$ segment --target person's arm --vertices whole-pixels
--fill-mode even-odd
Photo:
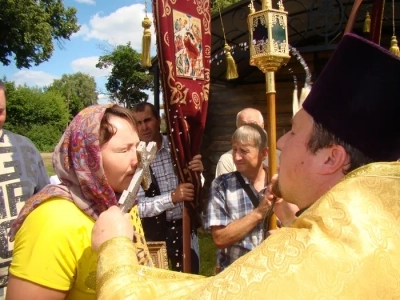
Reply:
[[[100,245],[98,249],[98,262],[96,278],[97,291],[96,292],[98,300],[119,299],[123,300],[128,299],[136,299],[140,298],[145,299],[154,299],[154,295],[150,289],[142,289],[140,283],[138,286],[139,288],[135,288],[135,284],[139,283],[135,280],[137,276],[135,273],[133,268],[138,264],[135,253],[135,247],[129,238],[124,235],[119,237],[117,233],[117,237],[114,237],[109,240],[101,240],[94,238],[93,240]],[[118,256],[114,254],[118,252]],[[96,229],[96,224],[93,233]],[[123,216],[119,218],[122,220]],[[104,221],[100,221],[96,223],[103,222]]]
[[[134,233],[134,231],[130,220],[131,216],[127,213],[122,213],[120,209],[116,206],[112,206],[105,211],[101,213],[92,230],[91,238],[91,242],[93,250],[97,251],[103,243],[115,237],[123,236],[127,238],[134,248],[132,241],[131,243]],[[138,263],[137,259],[134,259],[133,262]],[[118,219],[118,223],[114,221]]]
[[[243,239],[259,222],[263,220],[266,213],[271,204],[267,197],[263,197],[260,202],[259,206],[250,213],[239,220],[233,220],[229,212],[228,205],[229,200],[227,196],[227,192],[229,188],[224,178],[219,177],[219,178],[213,180],[210,190],[210,195],[204,222],[204,229],[211,232],[214,243],[219,248],[225,248]]]
[[[96,278],[97,288],[96,292],[98,300],[119,299],[123,300],[132,299],[163,299],[168,298],[173,299],[182,298],[203,283],[202,276],[175,272],[161,269],[138,266],[138,261],[135,254],[136,249],[132,241],[132,227],[127,214],[123,214],[117,207],[111,207],[100,215],[93,228],[92,233],[92,246],[94,250],[98,252],[98,261]],[[186,290],[182,293],[182,287],[186,287]]]
[[[21,279],[10,274],[7,287],[6,300],[22,300],[20,299],[29,300],[33,300],[37,299],[44,300],[62,300],[66,299],[68,291],[62,291],[48,288],[44,286],[39,285],[26,280]]]
[[[159,195],[152,197],[146,197],[144,190],[140,188],[137,196],[139,212],[141,218],[146,217],[151,217],[159,215],[166,210],[174,208],[177,203],[184,201],[194,201],[194,188],[193,184],[189,183],[181,183],[174,190],[167,192],[162,193]],[[192,160],[189,163],[189,169],[196,172],[202,172],[204,169],[201,159],[201,155],[199,154],[194,156]],[[168,176],[164,174],[158,177],[157,180],[159,186],[163,180],[167,180]],[[176,177],[175,176],[172,165],[171,166],[171,172],[170,176]]]
[[[271,206],[271,202],[268,200],[266,194],[260,201],[259,206],[242,218],[231,222],[225,226],[212,226],[211,231],[212,237],[215,244],[218,248],[225,248],[230,246],[244,239],[259,223],[263,221],[268,211]]]
[[[172,192],[162,193],[161,195],[153,197],[145,197],[145,193],[141,187],[137,197],[138,201],[138,206],[140,217],[151,217],[156,216],[160,214],[164,211],[172,208],[178,203],[184,201],[194,201],[194,188],[193,184],[189,183],[178,184],[180,185]]]
[[[161,193],[163,194],[153,197],[145,197],[145,192],[141,187],[137,195],[139,213],[141,218],[146,217],[151,217],[159,215],[163,212],[174,207],[174,203],[172,201],[171,192],[165,193]]]
[[[226,226],[212,226],[211,231],[212,237],[215,244],[219,249],[228,247],[244,239],[248,233],[252,231],[257,224],[263,220],[260,214],[253,211],[241,219],[234,221],[230,223]]]

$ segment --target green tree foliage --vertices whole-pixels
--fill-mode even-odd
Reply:
[[[213,13],[217,13],[219,12],[218,7],[222,10],[224,8],[241,1],[242,0],[212,0],[211,3],[211,12]]]
[[[97,103],[98,95],[96,89],[96,83],[93,77],[87,74],[80,72],[72,74],[63,74],[61,78],[54,80],[52,84],[46,89],[49,91],[57,91],[61,93],[66,100],[66,104],[69,112],[72,117],[79,113],[83,108],[90,106]]]
[[[96,65],[96,67],[102,69],[111,67],[111,73],[106,84],[106,88],[109,93],[112,102],[117,103],[126,107],[131,108],[137,103],[148,101],[148,95],[143,91],[153,89],[153,76],[141,64],[141,54],[137,52],[131,47],[130,42],[126,45],[118,45],[108,54],[99,57],[99,61]]]
[[[52,151],[59,140],[68,123],[68,114],[64,96],[59,91],[44,91],[38,88],[33,88],[25,86],[17,86],[12,82],[5,82],[7,90],[7,103],[6,107],[7,113],[7,118],[4,127],[11,131],[25,136],[32,140],[32,141],[40,151]]]
[[[5,65],[11,64],[10,58],[14,57],[17,68],[29,68],[33,65],[37,65],[48,60],[52,56],[54,48],[54,41],[60,43],[64,40],[68,40],[72,34],[78,31],[80,27],[77,23],[76,9],[71,7],[65,7],[62,0],[0,0],[0,62]]]

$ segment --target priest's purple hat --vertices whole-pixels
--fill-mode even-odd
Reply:
[[[394,161],[400,158],[400,59],[385,49],[354,34],[345,34],[329,61],[314,84],[310,93],[303,104],[303,108],[319,123],[326,129],[341,139],[359,150],[374,161]]]

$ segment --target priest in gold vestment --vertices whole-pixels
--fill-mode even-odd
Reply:
[[[133,233],[128,221],[116,207],[111,208],[100,216],[92,232],[92,245],[98,252],[97,289],[98,299],[277,299],[400,299],[400,165],[397,161],[400,157],[400,60],[386,50],[355,35],[347,34],[342,40],[305,101],[301,110],[294,116],[291,130],[278,140],[277,146],[281,151],[278,178],[271,192],[300,208],[290,227],[283,227],[265,240],[259,247],[236,261],[224,271],[213,277],[204,277],[167,271],[138,265],[131,237]],[[276,212],[279,218],[288,218],[280,215]]]

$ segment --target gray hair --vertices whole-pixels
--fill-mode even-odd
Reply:
[[[257,148],[261,150],[262,149],[267,148],[268,144],[268,136],[266,132],[263,128],[256,124],[245,124],[247,125],[240,126],[234,133],[232,137],[232,144],[236,142],[242,143],[245,144],[251,144],[255,146]]]

